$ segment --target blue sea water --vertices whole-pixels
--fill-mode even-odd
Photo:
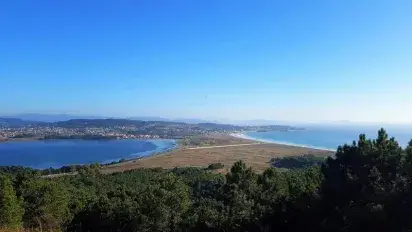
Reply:
[[[13,141],[0,143],[0,166],[11,165],[19,165],[29,167],[42,169],[51,167],[56,168],[67,165],[78,164],[107,163],[124,159],[129,159],[147,156],[174,148],[178,145],[175,140],[47,140],[45,141]]]
[[[244,134],[249,138],[266,142],[270,142],[282,144],[299,146],[323,149],[332,150],[336,150],[338,146],[347,143],[351,144],[353,141],[358,139],[361,133],[366,134],[367,138],[376,139],[380,127],[374,126],[306,126],[305,130],[287,131],[250,132]],[[401,146],[405,147],[412,138],[412,127],[391,127],[389,128],[385,128],[390,137],[395,137]]]

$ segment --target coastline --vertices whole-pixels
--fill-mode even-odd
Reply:
[[[243,133],[230,133],[232,134],[228,134],[233,137],[238,138],[256,141],[259,142],[274,144],[275,144],[294,147],[307,148],[319,150],[331,152],[331,151],[335,153],[336,149],[327,148],[314,146],[303,144],[298,144],[280,141],[270,140],[265,139],[261,139],[249,136],[247,134]]]
[[[49,142],[80,141],[78,142],[84,141],[97,142],[102,141],[106,142],[123,140],[136,141],[142,141],[153,144],[153,147],[149,148],[151,150],[135,151],[125,153],[121,155],[116,158],[110,159],[105,159],[97,160],[93,163],[98,163],[103,166],[108,165],[117,164],[133,160],[136,160],[170,152],[179,148],[180,146],[178,139],[106,139],[102,140],[98,139],[49,139],[45,140],[34,138],[21,138],[17,139],[3,140],[0,143],[4,145],[15,143],[19,147],[18,143],[25,143],[23,142],[31,143],[31,142],[35,143],[40,142],[40,143]],[[84,166],[90,165],[91,163],[75,162],[68,164],[59,163],[59,164],[53,162],[55,161],[46,162],[46,160],[44,164],[33,165],[19,164],[14,164],[17,166],[21,165],[22,166],[40,170],[46,169],[48,168],[59,169],[65,166],[77,165]]]
[[[137,159],[158,155],[172,151],[179,148],[180,145],[179,144],[177,140],[173,139],[154,139],[146,141],[153,143],[156,147],[156,149],[148,151],[143,152],[139,152],[132,155],[133,156],[135,156],[128,160],[132,160]],[[165,143],[166,141],[170,143],[171,146],[165,146]]]
[[[19,142],[36,141],[41,141],[41,139],[36,137],[27,137],[25,138],[12,138],[2,139],[1,138],[0,143],[15,142]]]
[[[149,142],[155,145],[157,147],[155,149],[141,152],[137,152],[132,154],[125,158],[122,158],[104,161],[99,164],[110,166],[115,165],[119,165],[128,162],[139,160],[143,158],[147,158],[167,153],[177,149],[180,147],[178,140],[174,139],[149,139],[147,140],[143,140],[148,142]],[[170,146],[166,146],[165,142],[169,142]],[[143,139],[131,139],[134,140],[141,140]],[[121,162],[120,163],[121,160],[125,160]]]
[[[257,142],[246,137],[241,138],[233,136],[228,133],[223,135],[212,135],[201,138],[206,141],[213,141],[213,144],[204,144],[204,146],[190,147],[180,146],[176,149],[144,157],[138,158],[102,168],[101,172],[105,174],[141,168],[155,168],[172,169],[178,167],[206,167],[211,164],[216,163],[220,163],[225,166],[221,171],[224,173],[228,172],[234,163],[239,160],[243,161],[249,166],[260,173],[270,167],[269,161],[274,158],[279,157],[298,156],[306,154],[311,154],[322,157],[333,156],[334,152],[324,150],[295,146],[291,146],[273,143]]]
[[[53,138],[35,137],[23,137],[21,138],[12,138],[0,139],[0,143],[12,142],[16,142],[37,141],[47,141],[68,140],[74,140],[95,141],[103,141],[122,140],[141,140],[148,141],[169,140],[173,140],[177,141],[179,139],[169,138],[128,138],[108,137],[57,137]]]

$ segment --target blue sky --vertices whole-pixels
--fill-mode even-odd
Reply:
[[[303,1],[247,1],[237,0],[111,1],[106,0],[94,1],[16,1],[0,2],[0,114],[5,115],[24,113],[60,113],[124,117],[133,116],[191,117],[211,119],[225,118],[238,119],[265,119],[295,121],[324,121],[347,120],[363,122],[412,122],[412,1],[355,0],[337,1],[325,0]]]

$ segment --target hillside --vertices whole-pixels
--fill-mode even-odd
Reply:
[[[17,118],[0,117],[0,126],[24,126],[32,124],[39,124],[39,122],[32,121],[28,121]]]

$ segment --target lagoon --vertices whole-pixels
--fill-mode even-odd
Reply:
[[[58,168],[62,166],[78,164],[104,163],[108,163],[122,159],[130,159],[148,156],[174,148],[178,145],[175,140],[45,140],[43,141],[12,141],[0,143],[0,166],[18,165],[40,169],[49,168],[49,167]]]

